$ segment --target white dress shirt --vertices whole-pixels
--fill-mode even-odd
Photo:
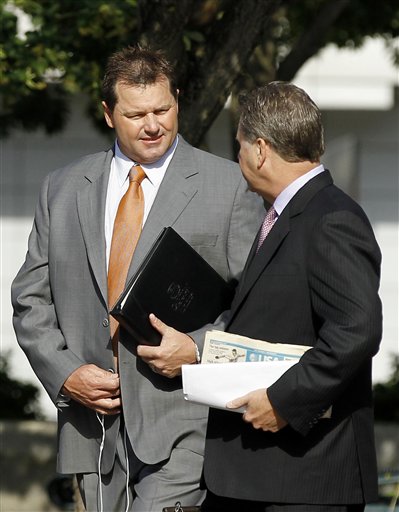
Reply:
[[[108,266],[113,229],[115,219],[119,203],[128,188],[129,184],[128,174],[134,164],[140,162],[134,162],[123,154],[120,149],[117,140],[115,143],[115,154],[112,160],[108,185],[105,209],[105,232],[107,269]],[[140,164],[145,172],[146,176],[141,184],[144,196],[144,208],[143,225],[144,225],[152,206],[167,169],[176,149],[178,142],[178,135],[173,144],[160,160],[151,164]]]

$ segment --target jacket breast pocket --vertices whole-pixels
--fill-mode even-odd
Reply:
[[[218,234],[188,234],[182,233],[181,236],[193,247],[212,247],[216,246],[218,238]]]

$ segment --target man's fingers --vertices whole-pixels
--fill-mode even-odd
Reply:
[[[229,409],[235,409],[240,408],[246,406],[248,402],[248,398],[246,394],[245,396],[237,398],[227,403],[226,406]]]
[[[159,357],[159,347],[156,347],[144,345],[138,345],[137,348],[137,353],[139,357],[140,357],[148,364]]]
[[[140,345],[137,348],[137,354],[148,364],[160,356],[160,346]],[[153,326],[163,337],[169,327],[159,319],[152,313],[149,315],[149,319],[152,326]]]
[[[102,399],[95,402],[91,406],[95,411],[100,413],[104,415],[113,415],[117,414],[121,412],[121,402],[120,398],[115,399],[109,398],[107,399]]]
[[[91,364],[92,365],[84,365],[73,372],[65,382],[61,392],[67,395],[89,407],[96,409],[96,404],[100,401],[108,400],[105,404],[114,403],[108,401],[112,400],[119,400],[119,402],[115,402],[115,407],[120,407],[120,401],[119,397],[120,393],[119,376],[115,374]]]
[[[119,392],[120,383],[119,379],[119,375],[109,373],[109,375],[104,376],[98,383],[98,389],[109,393],[113,395],[118,394]]]
[[[152,313],[149,316],[150,322],[153,327],[162,335],[166,334],[165,333],[168,328],[169,327]]]

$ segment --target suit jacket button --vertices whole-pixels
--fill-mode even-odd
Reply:
[[[104,327],[108,327],[109,325],[109,321],[106,317],[102,322],[102,324]]]

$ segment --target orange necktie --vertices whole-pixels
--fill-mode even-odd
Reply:
[[[120,201],[114,224],[110,253],[108,271],[108,303],[110,308],[112,307],[124,289],[128,271],[134,251],[141,233],[142,227],[144,208],[144,197],[141,185],[142,180],[146,177],[145,173],[139,165],[135,165],[129,172],[129,187],[127,191]],[[117,358],[118,323],[112,316],[110,322],[111,335],[114,355]]]

